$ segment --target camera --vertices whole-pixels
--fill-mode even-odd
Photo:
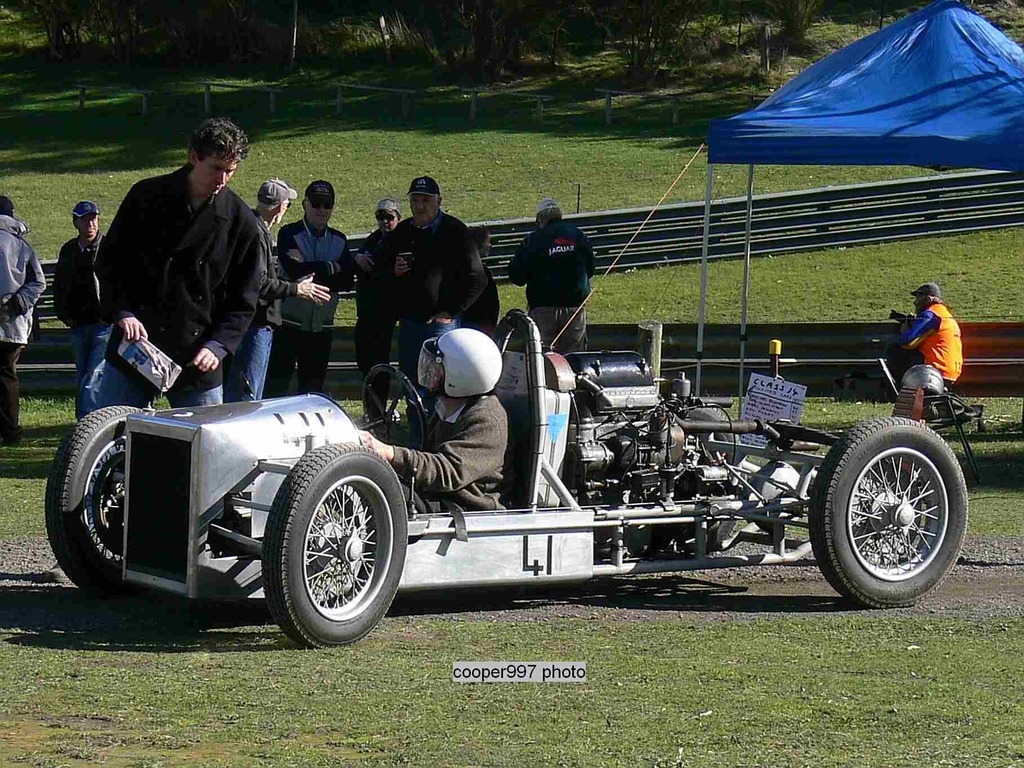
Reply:
[[[900,322],[907,322],[913,320],[913,315],[901,313],[895,310],[890,310],[889,319]]]

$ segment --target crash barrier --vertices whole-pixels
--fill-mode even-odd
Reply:
[[[774,337],[783,340],[781,376],[807,386],[809,396],[852,395],[862,400],[887,391],[888,384],[882,379],[878,358],[885,357],[887,345],[894,340],[897,325],[888,323],[748,324],[746,371],[768,372],[768,341]],[[965,367],[956,391],[967,397],[1024,396],[1024,322],[975,323],[965,322],[961,324],[964,339]],[[24,350],[20,365],[23,392],[74,390],[74,374],[67,330],[46,329]],[[702,378],[705,394],[734,395],[738,392],[739,327],[730,323],[706,326]],[[355,362],[353,327],[335,328],[327,380],[329,391],[341,397],[358,397],[361,381]],[[662,329],[661,375],[671,377],[681,370],[691,378],[696,364],[696,324],[665,324]],[[645,337],[634,324],[589,325],[590,348],[596,350],[639,349]],[[392,360],[397,360],[397,350],[392,348]]]
[[[94,91],[113,91],[140,94],[142,99],[142,115],[147,116],[150,111],[150,97],[154,91],[150,89],[143,89],[120,86],[101,85],[89,84],[76,84],[72,86],[78,90],[79,108],[85,108],[87,90]]]
[[[877,183],[851,185],[754,196],[750,251],[756,256],[819,249],[834,246],[851,246],[1024,225],[1024,173],[972,172]],[[704,203],[685,203],[660,207],[618,263],[618,269],[670,265],[696,261],[701,258]],[[594,246],[598,271],[608,268],[650,212],[649,207],[567,215],[565,219],[585,230]],[[709,257],[716,260],[743,256],[746,198],[728,198],[713,203]],[[491,230],[492,251],[485,261],[498,281],[507,279],[508,264],[522,238],[535,227],[533,218],[480,222]],[[49,288],[41,301],[39,315],[44,319],[53,318]],[[367,234],[350,236],[350,247],[357,249]],[[43,264],[48,280],[53,276],[53,263]]]

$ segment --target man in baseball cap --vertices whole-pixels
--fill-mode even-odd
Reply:
[[[585,301],[591,290],[590,281],[595,271],[594,249],[583,231],[563,220],[563,213],[555,198],[543,197],[536,206],[536,228],[523,238],[509,266],[509,280],[517,285],[525,285],[529,314],[538,327],[543,343],[562,353],[586,350],[587,345]]]
[[[310,276],[327,291],[336,293],[324,303],[303,301],[303,296],[292,296],[283,300],[281,306],[281,326],[275,330],[275,342],[271,351],[267,375],[267,397],[273,397],[288,394],[292,373],[297,373],[298,393],[323,392],[330,353],[335,310],[338,302],[337,292],[351,290],[353,279],[353,261],[346,235],[328,225],[335,207],[335,189],[327,180],[316,180],[307,185],[303,197],[303,218],[282,227],[278,236],[278,252],[281,265],[287,279],[299,285]]]
[[[257,193],[257,201],[263,204],[276,206],[297,199],[298,192],[289,186],[286,182],[278,178],[273,178],[264,182],[260,187]]]
[[[82,200],[72,208],[72,222],[78,235],[67,241],[60,250],[53,283],[54,308],[58,318],[70,328],[72,352],[76,369],[76,417],[80,419],[99,407],[100,371],[112,327],[101,318],[99,293],[95,267],[97,253],[103,238],[99,222],[100,210],[92,200]]]
[[[936,282],[927,282],[910,293],[915,299],[915,317],[904,321],[898,341],[903,355],[895,354],[896,364],[892,366],[894,377],[902,378],[902,373],[911,366],[922,362],[938,369],[948,388],[958,379],[962,371],[963,359],[961,329],[948,308],[943,302],[941,289]]]
[[[381,262],[395,277],[395,291],[400,323],[398,343],[400,368],[411,380],[416,381],[419,356],[424,341],[458,328],[460,314],[476,300],[486,286],[486,277],[481,260],[470,238],[468,229],[462,221],[442,211],[440,187],[434,177],[423,175],[412,180],[408,193],[412,217],[401,221],[385,242]],[[423,400],[428,412],[434,405],[430,397]],[[413,430],[418,428],[413,419]]]
[[[280,178],[272,178],[263,183],[257,192],[257,206],[253,211],[260,225],[261,232],[262,274],[256,311],[251,324],[238,348],[227,364],[224,379],[224,402],[254,401],[262,399],[267,378],[269,362],[272,354],[275,331],[282,324],[281,305],[284,299],[294,298],[322,305],[331,300],[330,292],[324,287],[313,282],[312,275],[297,281],[281,278],[276,250],[271,234],[272,228],[279,223],[298,193]]]

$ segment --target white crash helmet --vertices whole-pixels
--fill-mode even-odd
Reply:
[[[920,364],[910,367],[904,374],[901,381],[901,389],[907,388],[914,389],[921,388],[927,394],[940,395],[945,392],[945,383],[939,371],[931,365]]]
[[[452,331],[441,336],[429,339],[422,345],[417,368],[417,381],[431,394],[440,394],[443,382],[443,393],[451,397],[467,397],[484,394],[492,390],[499,380],[502,369],[501,355],[493,340],[485,334],[477,330],[465,328]]]

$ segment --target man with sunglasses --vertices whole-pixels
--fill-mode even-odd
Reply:
[[[335,204],[335,190],[326,180],[318,180],[308,184],[303,197],[303,218],[280,229],[278,237],[278,251],[280,264],[286,278],[295,282],[312,274],[316,282],[335,293],[352,289],[354,263],[346,237],[342,232],[328,226]],[[339,296],[334,295],[332,299],[321,304],[292,297],[283,300],[281,308],[281,327],[275,331],[276,337],[270,355],[266,388],[268,398],[287,394],[292,374],[297,369],[298,393],[322,392],[330,355],[334,317]]]
[[[375,212],[377,227],[364,241],[360,249],[354,256],[356,264],[356,295],[357,317],[355,329],[355,344],[357,364],[361,374],[364,378],[373,366],[389,362],[391,343],[398,317],[395,302],[395,276],[377,263],[377,256],[381,253],[383,244],[402,218],[399,202],[393,198],[387,197],[378,201]],[[383,400],[388,393],[380,388],[387,386],[383,376],[376,389],[379,399]],[[367,408],[373,408],[373,403],[366,403]]]
[[[298,193],[278,177],[263,182],[257,193],[257,206],[252,210],[260,226],[262,261],[258,304],[252,323],[235,354],[226,361],[224,392],[225,402],[253,401],[262,399],[273,341],[273,330],[281,325],[281,301],[291,296],[321,304],[331,301],[330,292],[324,287],[316,284],[312,274],[293,282],[280,278],[276,249],[271,234],[271,229],[279,223]]]

